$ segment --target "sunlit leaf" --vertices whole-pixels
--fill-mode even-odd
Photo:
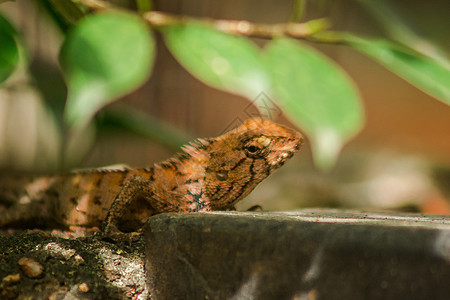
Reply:
[[[13,72],[17,66],[19,59],[19,53],[15,38],[15,31],[10,23],[0,14],[0,83],[7,79]]]
[[[252,99],[268,88],[269,79],[263,63],[261,62],[259,50],[252,42],[245,38],[222,33],[208,26],[193,22],[184,26],[173,26],[165,28],[163,32],[166,43],[174,56],[189,72],[207,84],[219,89],[245,96]]]
[[[332,166],[345,142],[357,133],[362,127],[364,120],[363,112],[358,93],[354,85],[345,72],[330,60],[315,50],[297,41],[286,38],[274,39],[267,46],[265,52],[268,65],[271,72],[275,98],[287,116],[307,134],[311,143],[316,164],[321,168],[326,169]]]
[[[345,38],[348,44],[377,61],[390,70],[437,99],[445,103],[450,104],[450,69],[439,63],[431,58],[422,55],[412,50],[385,40],[379,40],[365,39],[350,35],[346,35]]]
[[[104,13],[88,17],[79,23],[69,35],[64,44],[61,55],[61,60],[65,73],[68,89],[68,98],[65,111],[65,120],[70,126],[86,124],[99,109],[123,95],[130,92],[142,84],[150,74],[155,52],[154,40],[150,34],[147,27],[138,17],[123,13]]]

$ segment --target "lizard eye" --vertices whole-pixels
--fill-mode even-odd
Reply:
[[[255,154],[257,153],[259,149],[255,146],[253,145],[251,145],[247,147],[246,150],[249,154]]]
[[[262,155],[263,153],[262,149],[255,145],[249,145],[245,147],[244,146],[244,150],[247,156],[250,157],[258,157]]]
[[[244,150],[247,156],[252,157],[264,156],[266,153],[270,144],[270,139],[269,139],[265,137],[258,137],[251,140],[244,146]]]
[[[228,172],[225,170],[220,170],[216,172],[216,178],[220,181],[224,181],[228,179]]]

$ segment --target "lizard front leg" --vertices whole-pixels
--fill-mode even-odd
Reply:
[[[177,211],[177,207],[173,202],[167,201],[162,196],[161,190],[156,187],[154,182],[140,175],[133,175],[127,179],[124,185],[115,198],[109,209],[103,224],[103,235],[117,241],[124,240],[128,240],[139,233],[136,232],[132,233],[127,233],[121,232],[118,228],[118,224],[125,210],[131,203],[139,198],[143,198],[154,208],[156,212],[173,211]]]
[[[124,185],[115,198],[108,211],[104,221],[102,231],[104,236],[112,238],[114,240],[125,240],[130,238],[130,234],[122,232],[118,229],[118,223],[123,214],[125,209],[136,199],[139,197],[143,197],[147,199],[151,198],[153,194],[151,188],[152,182],[149,180],[139,175],[134,175],[127,179]]]

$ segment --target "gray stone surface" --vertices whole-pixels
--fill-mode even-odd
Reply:
[[[384,299],[450,299],[450,216],[426,216],[414,214],[389,214],[340,211],[305,210],[297,212],[277,213],[238,213],[161,214],[149,219],[146,230],[146,262],[147,282],[153,299]]]

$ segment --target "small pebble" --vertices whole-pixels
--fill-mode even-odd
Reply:
[[[20,280],[20,274],[18,273],[14,274],[12,274],[5,276],[2,280],[3,283],[7,284],[11,284],[18,283]]]
[[[75,262],[79,265],[83,265],[85,262],[83,258],[80,256],[82,255],[76,254],[74,257]]]
[[[40,276],[43,272],[43,266],[38,262],[34,260],[29,258],[23,257],[18,262],[18,263],[25,275],[26,276],[30,278],[35,278]]]
[[[67,249],[55,242],[53,242],[46,244],[43,248],[43,250],[47,251],[51,256],[60,259],[69,260],[71,257],[75,255],[76,251],[75,249]]]
[[[84,282],[82,283],[78,286],[78,290],[84,293],[90,292],[89,291],[89,287],[87,283]]]

